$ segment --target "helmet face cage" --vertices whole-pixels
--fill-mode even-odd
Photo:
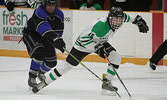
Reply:
[[[117,7],[113,7],[113,9],[112,7],[108,15],[108,20],[111,28],[113,29],[117,29],[122,25],[123,21],[124,14],[121,8]]]

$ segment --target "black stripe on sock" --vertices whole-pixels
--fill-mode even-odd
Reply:
[[[55,67],[54,71],[57,76],[60,77],[62,76],[57,70]]]

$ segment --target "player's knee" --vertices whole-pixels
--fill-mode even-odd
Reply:
[[[111,64],[108,65],[111,66],[111,65],[116,69],[120,68],[119,67],[119,65],[116,65],[111,63]]]
[[[33,53],[31,57],[32,58],[37,59],[35,60],[43,61],[44,59],[44,54],[45,56],[44,52],[44,49],[42,48],[37,48]]]
[[[66,61],[70,64],[74,66],[76,66],[80,63],[78,62],[73,58],[70,56],[69,55],[66,59]]]
[[[57,64],[57,60],[51,62],[45,61],[45,64],[50,68],[52,68],[56,66]]]
[[[117,66],[118,68],[121,62],[121,55],[117,53],[117,52],[113,50],[113,51],[110,52],[109,57],[108,57],[112,65],[113,64],[117,69]]]

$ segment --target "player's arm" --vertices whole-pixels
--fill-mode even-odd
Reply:
[[[43,2],[40,0],[27,0],[27,2],[31,8],[36,8]]]
[[[89,34],[82,36],[79,37],[78,41],[86,48],[92,51],[94,51],[94,47],[96,44],[96,42],[94,40],[94,34],[93,33],[89,33]]]
[[[146,22],[141,16],[137,15],[132,23],[137,25],[139,29],[139,31],[143,33],[147,33],[148,30],[149,32],[149,27],[148,27]]]
[[[58,37],[62,37],[64,29],[64,14],[58,7],[56,10],[56,15],[57,15],[59,20],[56,20],[55,24],[56,22],[56,26],[54,27],[56,27],[55,32],[60,36]]]
[[[129,22],[131,23],[135,20],[133,18],[128,15],[129,14],[124,13],[123,23],[124,22],[129,23]]]
[[[49,21],[43,21],[35,20],[36,22],[36,26],[35,24],[36,30],[43,38],[49,39],[47,40],[52,40],[56,38],[59,38],[58,34],[54,31],[48,22]]]
[[[140,16],[138,15],[134,18],[136,19],[134,19],[128,15],[129,14],[124,13],[124,17],[123,22],[131,22],[132,24],[136,24],[138,26],[139,30],[139,32],[146,33],[147,33],[148,30],[149,32],[149,26],[148,28],[146,21]]]
[[[58,34],[54,31],[47,20],[47,16],[48,16],[46,12],[45,13],[44,8],[43,10],[41,6],[41,9],[39,6],[39,8],[35,10],[32,18],[33,20],[35,30],[37,31],[39,35],[40,35],[44,38],[50,40],[52,40],[56,38],[59,38]]]
[[[57,21],[57,24],[59,28],[56,29],[56,30],[52,28],[50,24],[47,20],[47,16],[48,16],[44,10],[39,7],[35,12],[33,16],[34,16],[33,20],[34,19],[35,26],[34,24],[36,30],[38,33],[39,34],[44,38],[48,40],[53,43],[53,46],[58,49],[62,52],[64,52],[63,46],[64,47],[65,47],[65,43],[63,39],[61,37],[63,32],[64,26],[64,14],[60,23],[60,21]]]

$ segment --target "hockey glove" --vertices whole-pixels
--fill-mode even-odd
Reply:
[[[105,58],[105,54],[106,55],[108,56],[109,54],[106,50],[106,49],[103,44],[97,44],[95,47],[96,52],[100,57]]]
[[[148,33],[146,32],[150,29],[149,28],[144,20],[141,16],[137,15],[133,22],[132,23],[137,25],[139,29],[139,31],[143,33]]]
[[[59,39],[54,39],[53,42],[54,47],[58,49],[63,53],[64,53],[64,51],[63,46],[65,49],[66,45],[62,38],[57,38]]]
[[[6,3],[6,7],[8,10],[9,11],[13,11],[14,9],[14,3],[10,1],[7,1]]]

